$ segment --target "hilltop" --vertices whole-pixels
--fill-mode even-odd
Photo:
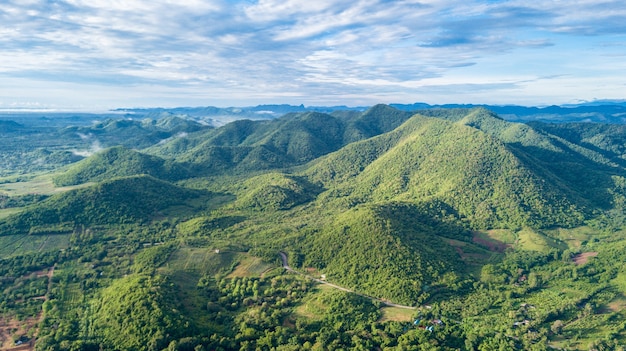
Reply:
[[[73,164],[68,170],[54,178],[54,182],[59,186],[77,185],[89,182],[99,182],[118,177],[122,177],[145,174],[164,180],[177,180],[189,177],[189,171],[183,166],[172,161],[163,159],[155,156],[147,155],[121,146],[117,146],[97,153],[90,157]]]

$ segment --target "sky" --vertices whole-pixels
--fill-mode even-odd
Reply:
[[[351,0],[1,0],[0,5],[0,108],[65,109],[101,110],[120,107],[249,106],[260,104],[284,104],[368,106],[378,103],[462,103],[540,106],[606,99],[624,99],[626,90],[626,6],[623,1],[581,0],[429,0],[419,1]]]

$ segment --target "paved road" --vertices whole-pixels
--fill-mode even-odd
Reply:
[[[327,285],[339,290],[356,294],[357,295],[368,298],[375,301],[381,302],[387,306],[408,309],[416,309],[416,307],[409,306],[391,303],[391,302],[356,292],[354,291],[328,282],[314,277],[300,272],[292,269],[288,264],[288,258],[286,253],[281,251],[279,254],[281,258],[283,268],[289,271],[303,276],[318,283]]]

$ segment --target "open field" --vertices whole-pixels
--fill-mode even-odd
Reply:
[[[57,250],[67,248],[69,245],[70,234],[61,234],[59,235],[16,235],[0,236],[0,258],[3,258],[26,253],[41,252]]]
[[[380,320],[382,322],[388,321],[409,322],[413,321],[414,313],[415,315],[415,310],[411,310],[403,308],[391,307],[381,307],[382,316]]]
[[[57,187],[53,184],[51,175],[41,175],[26,181],[5,183],[0,185],[0,192],[6,193],[7,195],[16,196],[30,194],[53,194],[90,185],[92,183],[88,183],[77,186],[65,187]]]
[[[275,267],[275,266],[264,262],[260,259],[262,258],[246,255],[237,266],[232,273],[230,273],[228,277],[259,277],[265,272]]]
[[[233,266],[238,260],[240,254],[236,252],[216,252],[214,249],[206,248],[182,247],[174,252],[167,263],[165,265],[165,269],[170,270],[192,271],[204,274],[209,274],[213,275],[222,272],[229,272]]]
[[[312,292],[303,300],[301,304],[294,308],[294,316],[305,318],[309,320],[318,320],[322,318],[323,314],[327,307],[327,306],[320,302],[319,295],[326,291],[334,289],[328,285],[322,284],[318,284]]]
[[[568,248],[580,248],[583,243],[587,242],[595,238],[598,238],[607,235],[599,233],[599,231],[594,229],[587,226],[580,226],[582,227],[570,228],[561,228],[550,230],[544,230],[543,232],[548,236],[559,240],[567,244]],[[619,232],[614,234],[617,235]]]
[[[553,248],[561,249],[562,250],[567,248],[567,244],[560,241],[544,235],[536,231],[529,229],[524,229],[518,232],[518,247],[527,250],[546,252]]]

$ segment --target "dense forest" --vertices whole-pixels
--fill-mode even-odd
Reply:
[[[187,116],[159,112],[142,119],[108,117],[93,123],[75,123],[74,119],[44,127],[17,121],[1,121],[0,170],[0,350],[18,347],[41,350],[617,350],[626,347],[626,130],[622,125],[595,123],[510,122],[485,108],[414,109],[377,105],[364,111],[346,110],[290,112],[275,118],[235,120],[222,126],[209,126]]]

